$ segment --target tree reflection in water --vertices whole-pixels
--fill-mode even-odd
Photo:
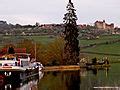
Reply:
[[[82,69],[79,71],[67,71],[45,72],[43,78],[39,81],[38,86],[38,90],[94,90],[94,87],[103,87],[107,86],[114,87],[120,87],[120,75],[119,71],[120,73],[119,66],[120,68],[120,63],[114,63],[116,64],[112,64],[110,68],[99,69],[97,70],[98,69],[85,70],[87,69],[83,70]],[[108,72],[109,69],[109,74]]]
[[[104,70],[106,74],[107,77],[107,75],[109,70],[108,66],[107,68],[103,68],[99,69],[96,68],[92,69],[91,70],[94,75],[97,75],[99,70]]]
[[[38,90],[80,90],[80,81],[81,83],[80,78],[80,71],[57,71],[53,72],[46,72],[44,73],[44,77],[42,78],[38,84]]]
[[[80,76],[80,71],[73,71],[69,72],[66,72],[68,73],[64,72],[63,75],[64,78],[62,78],[66,81],[64,81],[66,85],[67,89],[68,90],[80,90],[80,81],[81,83]]]
[[[80,70],[76,71],[61,71],[49,72],[45,72],[43,77],[38,84],[38,90],[90,90],[94,88],[92,87],[98,86],[102,84],[104,84],[104,79],[106,79],[106,81],[110,78],[105,77],[105,73],[107,76],[108,70],[109,69],[103,70],[101,70],[93,69],[89,71],[89,70],[87,71],[86,69],[82,69],[79,71]],[[106,70],[106,74],[105,72]]]

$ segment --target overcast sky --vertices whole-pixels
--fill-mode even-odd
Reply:
[[[63,21],[64,14],[66,13],[66,7],[68,0],[0,0],[0,20],[5,20],[9,22],[7,23],[13,23],[13,24],[17,23],[22,24],[35,24],[35,22],[44,23],[62,23]],[[74,4],[76,11],[78,19],[77,23],[80,24],[84,23],[88,24],[92,24],[93,23],[97,20],[106,20],[107,23],[114,23],[119,26],[120,26],[120,0],[72,0]]]

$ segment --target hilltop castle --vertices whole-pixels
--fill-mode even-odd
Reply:
[[[113,23],[109,24],[106,23],[104,19],[103,21],[96,21],[95,23],[95,27],[99,29],[106,30],[114,30],[114,24]]]

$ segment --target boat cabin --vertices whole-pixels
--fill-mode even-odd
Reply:
[[[15,53],[15,54],[17,58],[19,63],[18,64],[19,66],[28,68],[30,63],[30,54],[24,53]]]

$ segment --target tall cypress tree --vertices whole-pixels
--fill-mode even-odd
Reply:
[[[79,43],[78,39],[77,39],[79,34],[78,33],[77,22],[76,24],[77,17],[75,12],[76,10],[75,11],[74,6],[72,2],[70,1],[72,0],[69,0],[69,2],[66,8],[67,8],[67,13],[65,14],[63,20],[64,18],[64,25],[65,29],[63,33],[64,33],[65,46],[64,48],[63,63],[65,65],[71,65],[75,64],[74,65],[78,63],[79,61],[79,53],[80,49],[79,51],[79,45],[78,47]]]

